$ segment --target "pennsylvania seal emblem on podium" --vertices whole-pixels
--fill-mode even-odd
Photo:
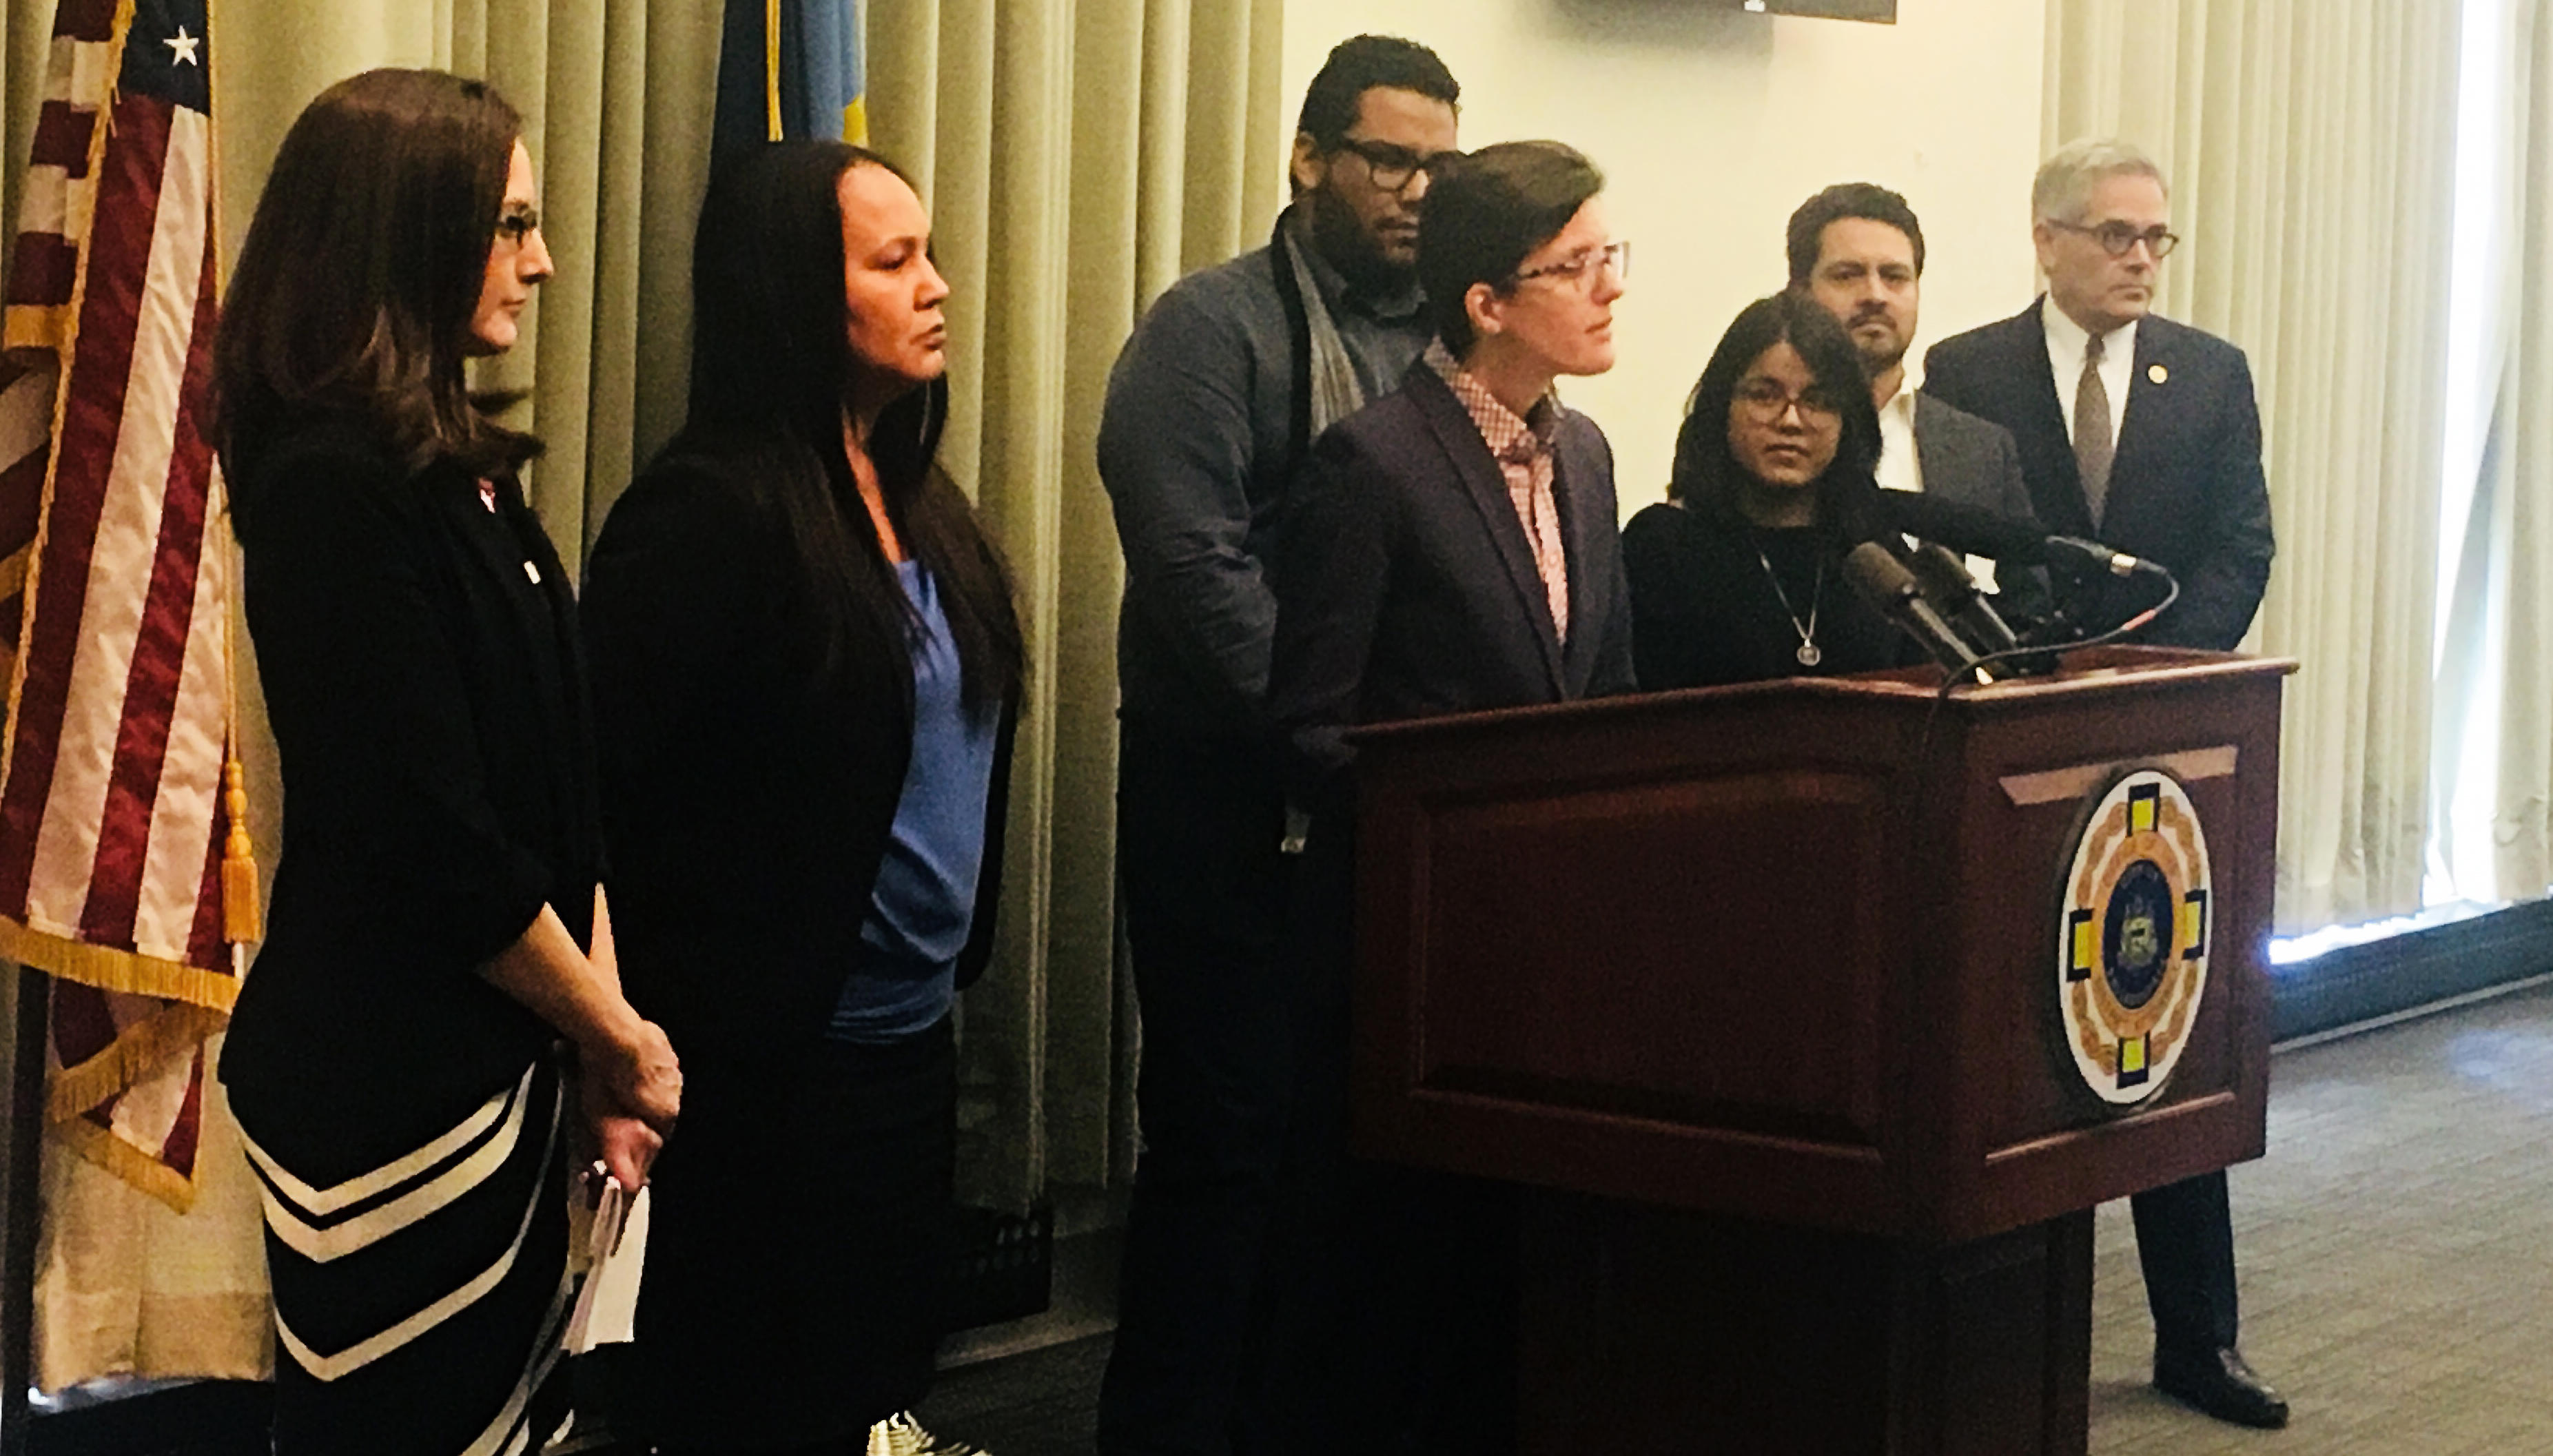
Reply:
[[[2182,785],[2164,771],[2133,770],[2110,785],[2093,809],[2077,840],[2064,884],[2056,956],[2060,1032],[2087,1087],[2103,1101],[2122,1109],[2148,1101],[2162,1089],[2187,1044],[2206,988],[2212,888],[2204,829]]]

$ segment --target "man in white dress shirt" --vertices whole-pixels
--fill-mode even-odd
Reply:
[[[2253,379],[2242,350],[2226,341],[2150,312],[2163,260],[2175,246],[2165,182],[2152,159],[2120,142],[2090,142],[2066,148],[2044,165],[2033,189],[2034,241],[2049,292],[2020,314],[1944,341],[1927,354],[1926,393],[2006,427],[2019,448],[2036,515],[2052,531],[2098,540],[2171,569],[2182,590],[2175,604],[2138,631],[2136,641],[2230,651],[2245,637],[2266,590],[2275,548]],[[2142,575],[2087,582],[2069,601],[2083,626],[2098,631],[2127,621],[2163,601],[2162,585]]]
[[[2033,188],[2034,240],[2049,291],[2019,315],[1946,340],[1928,353],[1926,391],[2008,428],[2019,446],[2039,518],[2054,531],[2095,538],[2170,569],[2182,585],[2178,601],[2137,633],[2141,642],[2230,650],[2245,636],[2266,588],[2274,548],[2253,382],[2243,352],[2226,341],[2150,313],[2160,263],[2175,247],[2163,172],[2142,151],[2114,141],[2070,145],[2044,164]],[[2220,1171],[2139,1194],[2131,1201],[2156,1332],[2155,1385],[2217,1418],[2265,1428],[2285,1425],[2289,1408],[2239,1354],[2236,1271],[2225,1176]],[[2120,623],[2163,600],[2160,586],[2105,575],[2072,588],[2077,621],[2094,630]]]

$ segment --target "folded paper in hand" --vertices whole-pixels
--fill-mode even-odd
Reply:
[[[564,1337],[564,1349],[571,1355],[583,1354],[599,1345],[630,1342],[644,1261],[648,1216],[647,1190],[643,1187],[631,1196],[616,1181],[607,1179],[604,1194],[592,1221],[589,1270]]]

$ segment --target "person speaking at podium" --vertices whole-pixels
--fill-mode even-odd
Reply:
[[[1632,688],[1630,620],[1620,565],[1610,446],[1592,421],[1560,404],[1554,380],[1605,373],[1613,364],[1612,307],[1623,294],[1629,246],[1608,232],[1598,168],[1574,149],[1549,141],[1495,145],[1446,168],[1428,192],[1417,262],[1437,335],[1397,390],[1328,430],[1278,544],[1271,710],[1293,751],[1296,803],[1311,807],[1293,925],[1319,1006],[1305,1040],[1318,1049],[1322,1093],[1307,1099],[1316,1137],[1343,1148],[1352,859],[1348,728],[1379,722],[1578,700]],[[1473,1456],[1512,1449],[1515,1237],[1512,1201],[1496,1185],[1405,1170],[1360,1168],[1347,1175],[1350,1225],[1326,1344],[1336,1355],[1344,1421],[1379,1449]]]
[[[1728,327],[1701,377],[1678,437],[1668,502],[1645,508],[1623,530],[1622,549],[1631,605],[1638,683],[1650,692],[1804,675],[1831,675],[1893,667],[1912,660],[1908,638],[1848,582],[1843,564],[1847,551],[1872,536],[1880,431],[1859,356],[1843,328],[1821,304],[1801,292],[1783,292],[1749,304]]]

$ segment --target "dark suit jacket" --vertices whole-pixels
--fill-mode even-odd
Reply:
[[[1913,426],[1924,493],[2038,525],[2017,447],[2008,429],[1958,409],[1928,393],[1916,395]],[[2043,569],[2018,563],[1997,563],[1996,586],[2007,615],[2041,615],[2048,605],[2048,583]]]
[[[497,513],[486,509],[473,474],[446,462],[411,472],[362,425],[344,420],[304,424],[232,464],[249,620],[285,785],[285,829],[268,939],[242,993],[220,1067],[244,1126],[305,1177],[348,1176],[414,1150],[520,1075],[557,1038],[548,1024],[475,973],[550,905],[583,944],[603,863],[585,676],[568,575],[511,481],[499,482]]]
[[[1497,464],[1469,413],[1422,360],[1394,392],[1327,431],[1315,448],[1312,474],[1281,528],[1276,583],[1278,609],[1271,691],[1272,715],[1314,776],[1347,762],[1343,731],[1361,724],[1564,701],[1632,690],[1630,615],[1620,559],[1610,447],[1592,420],[1569,411],[1558,433],[1554,488],[1568,564],[1571,623],[1565,645],[1556,633],[1531,548]]]
[[[610,511],[588,568],[583,620],[593,661],[605,817],[613,853],[611,900],[619,961],[631,1003],[664,1027],[688,1069],[728,1073],[691,1077],[684,1127],[699,1132],[728,1090],[751,1095],[773,1070],[818,1050],[852,962],[902,790],[912,743],[911,660],[893,633],[856,634],[827,666],[796,591],[787,527],[746,486],[766,464],[749,443],[686,433],[639,476]],[[962,987],[987,963],[999,890],[1010,733],[1006,720],[994,774],[973,929],[956,970]]]
[[[2181,583],[2180,601],[2139,635],[2153,644],[2231,649],[2249,627],[2269,581],[2274,543],[2255,392],[2247,361],[2239,348],[2195,329],[2150,314],[2138,326],[2134,370],[2102,520],[2096,530],[2082,491],[2063,412],[2070,402],[2053,380],[2042,317],[2045,297],[2020,314],[1939,343],[1927,356],[1925,391],[2011,431],[2040,522],[2054,533],[2090,537],[2168,567]],[[2105,578],[2088,583],[2086,626],[2107,627],[2162,600],[2159,583]]]

